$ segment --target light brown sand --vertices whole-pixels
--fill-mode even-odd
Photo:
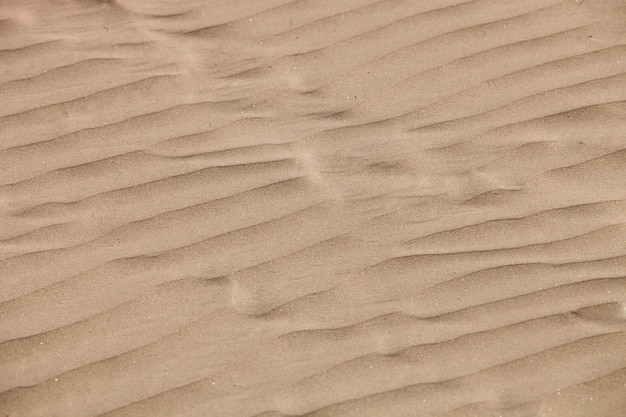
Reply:
[[[115,0],[1,0],[0,17],[0,417],[149,416],[416,416],[469,417],[626,416],[626,0]]]

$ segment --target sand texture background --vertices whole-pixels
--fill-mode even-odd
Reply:
[[[0,0],[0,417],[207,417],[366,416],[379,417],[626,417],[626,0]]]

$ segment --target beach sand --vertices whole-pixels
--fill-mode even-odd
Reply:
[[[0,417],[148,416],[153,417],[417,416],[458,417],[626,417],[626,0],[111,0],[2,0],[0,10]]]

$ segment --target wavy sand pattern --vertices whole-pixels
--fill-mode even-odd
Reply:
[[[463,417],[626,416],[626,0],[114,0],[3,0],[0,7],[0,417],[147,416],[155,417],[414,416]]]

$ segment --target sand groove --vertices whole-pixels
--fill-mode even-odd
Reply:
[[[199,416],[397,416],[626,417],[626,1],[622,0],[330,0],[36,1],[0,2],[0,347],[0,416]]]

